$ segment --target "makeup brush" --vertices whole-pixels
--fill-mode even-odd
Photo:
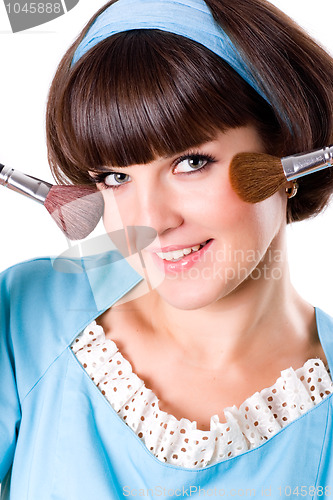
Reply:
[[[82,239],[89,235],[96,226],[103,213],[104,205],[102,194],[94,186],[74,185],[54,185],[16,170],[0,164],[0,184],[10,189],[26,196],[44,205],[58,226],[69,239],[74,240]]]
[[[332,166],[333,160],[333,146],[329,146],[321,149],[302,154],[298,154],[285,157],[281,159],[277,157],[265,154],[249,153],[240,153],[234,156],[231,162],[229,172],[230,181],[234,190],[245,202],[254,203],[262,201],[271,196],[282,187],[286,186],[287,182]]]

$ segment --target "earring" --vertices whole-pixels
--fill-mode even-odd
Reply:
[[[297,193],[299,185],[298,185],[297,181],[293,181],[293,183],[291,187],[290,188],[286,188],[285,191],[287,195],[287,198],[290,199],[294,197]]]

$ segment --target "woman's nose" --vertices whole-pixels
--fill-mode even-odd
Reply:
[[[150,227],[156,231],[159,236],[166,232],[179,227],[183,222],[182,200],[179,199],[179,193],[175,193],[172,188],[162,185],[158,186],[154,185],[144,186],[137,189],[134,218],[134,225]]]

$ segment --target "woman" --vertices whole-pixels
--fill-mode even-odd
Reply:
[[[233,156],[241,151],[266,152],[280,156],[327,145],[332,141],[332,59],[287,18],[264,0],[239,1],[223,0],[141,1],[121,0],[110,2],[97,14],[62,60],[50,91],[47,116],[47,128],[50,164],[57,179],[78,183],[96,183],[105,200],[104,225],[109,234],[115,229],[115,206],[125,227],[152,228],[158,237],[139,252],[140,274],[115,252],[108,253],[109,262],[86,259],[84,274],[57,273],[49,259],[33,261],[8,270],[2,277],[2,362],[6,390],[0,399],[7,411],[1,413],[3,461],[1,471],[4,498],[118,498],[124,496],[291,496],[330,496],[333,487],[331,406],[333,386],[328,370],[332,367],[332,319],[300,298],[290,283],[286,257],[285,224],[314,215],[327,204],[333,184],[329,170],[302,179],[296,196],[291,184],[263,202],[251,205],[240,200],[230,186],[228,167]]]

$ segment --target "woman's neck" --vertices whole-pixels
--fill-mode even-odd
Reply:
[[[257,279],[248,278],[234,291],[206,307],[195,310],[180,310],[163,301],[156,293],[153,299],[153,309],[154,313],[151,317],[151,330],[155,337],[174,343],[175,349],[184,350],[186,359],[216,368],[236,363],[242,364],[250,360],[260,359],[269,352],[275,356],[286,351],[308,349],[315,334],[314,309],[297,294],[290,282],[288,264],[284,258],[280,261],[268,264],[265,259],[259,266],[268,273],[274,268],[275,274],[280,279],[269,278]]]

